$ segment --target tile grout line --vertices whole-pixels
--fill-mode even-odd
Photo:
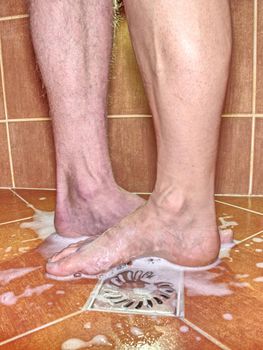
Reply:
[[[60,318],[43,325],[36,328],[30,330],[26,332],[19,334],[18,335],[0,342],[0,346],[1,346],[14,341],[31,334],[41,330],[49,327],[56,324],[61,322],[65,320],[78,315],[84,312],[83,310],[80,310],[75,312]]]
[[[232,197],[239,198],[237,197],[244,198],[261,198],[263,197],[262,193],[261,195],[251,194],[252,195],[244,194],[216,194],[213,196],[218,197],[216,196],[227,197]]]
[[[43,117],[32,117],[9,118],[8,121],[9,123],[24,122],[30,121],[34,122],[39,121],[47,121],[52,120],[52,118],[47,116],[43,116]],[[139,118],[152,118],[152,115],[148,114],[116,114],[114,115],[108,115],[107,118],[110,119],[120,119]],[[255,114],[257,113],[251,114],[240,114],[236,113],[238,114],[231,114],[221,115],[222,118],[262,118],[263,114]],[[0,120],[0,123],[4,123],[7,121],[5,120]]]
[[[29,14],[23,14],[19,15],[9,16],[4,17],[0,17],[0,22],[5,21],[20,19],[27,18],[29,17]]]
[[[26,220],[33,219],[33,216],[29,216],[31,217],[20,218],[22,219],[17,219],[5,222],[0,223],[0,226],[3,226],[9,224],[18,222]]]
[[[8,122],[7,100],[6,99],[5,80],[4,75],[3,61],[2,46],[2,39],[0,36],[0,65],[1,77],[2,91],[4,108],[5,118],[6,124],[5,122],[6,128],[7,142],[10,171],[11,176],[12,186],[15,187],[15,181],[14,174],[13,161],[11,148],[10,135],[10,134]]]
[[[22,201],[30,208],[31,208],[35,211],[36,211],[35,207],[25,199],[17,193],[12,189],[9,190]]]
[[[15,191],[16,190],[31,190],[46,191],[56,191],[56,188],[43,188],[45,187],[41,188],[27,187],[13,187],[15,188],[9,187],[5,187],[1,188],[0,186],[0,189],[6,189],[11,190],[11,189]]]
[[[182,321],[189,326],[194,330],[203,336],[211,342],[219,347],[220,349],[225,350],[231,350],[231,349],[212,336],[208,333],[204,331],[193,323],[187,319],[185,318],[184,318],[180,320],[182,320]]]
[[[262,229],[261,231],[260,231],[249,236],[240,241],[237,242],[236,245],[237,246],[241,244],[242,243],[247,242],[245,241],[249,240],[254,237],[258,235],[263,233]]]
[[[215,200],[215,202],[223,204],[239,209],[249,212],[251,212],[251,213],[263,216],[263,213],[259,212],[246,208],[242,207],[229,203],[217,200]]]
[[[253,25],[253,70],[252,93],[252,114],[251,137],[250,158],[249,179],[249,183],[248,194],[252,194],[253,190],[254,165],[254,161],[255,139],[255,127],[256,121],[255,117],[256,111],[256,98],[257,76],[257,19],[258,15],[257,6],[257,0],[254,0],[254,4]]]

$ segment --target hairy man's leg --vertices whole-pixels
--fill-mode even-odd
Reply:
[[[106,129],[106,115],[108,78],[112,44],[112,0],[44,0],[30,0],[30,7],[31,28],[34,46],[44,83],[46,87],[49,101],[54,133],[57,169],[57,199],[55,215],[55,225],[58,233],[64,236],[95,235],[103,232],[145,202],[142,199],[119,189],[114,180],[108,152]]]
[[[158,169],[156,186],[147,204],[129,215],[90,244],[83,242],[53,257],[47,266],[48,272],[59,275],[66,275],[78,271],[94,274],[139,256],[153,255],[162,257],[181,265],[195,266],[209,264],[217,258],[220,243],[216,220],[214,202],[214,182],[220,120],[227,83],[231,50],[231,26],[229,4],[227,0],[189,0],[185,1],[177,0],[126,0],[125,5],[128,21],[135,51],[153,114],[157,139],[158,155]]]

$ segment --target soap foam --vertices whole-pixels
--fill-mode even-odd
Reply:
[[[87,342],[77,338],[72,338],[67,340],[62,344],[61,349],[62,350],[77,350],[81,349],[95,345],[100,346],[110,346],[112,345],[108,340],[106,336],[102,335],[97,335],[89,341]]]
[[[36,266],[38,267],[32,267],[18,268],[14,268],[0,271],[0,285],[4,285],[15,279],[23,276],[27,274],[40,268],[42,267],[40,266]]]
[[[142,337],[144,334],[144,332],[139,328],[134,326],[130,328],[130,332],[134,335],[138,337]]]
[[[181,333],[185,333],[189,332],[189,327],[187,326],[181,326],[179,329]]]
[[[91,322],[88,322],[84,324],[83,327],[85,329],[90,329],[91,327]]]
[[[261,276],[259,277],[252,279],[256,282],[263,282],[263,276]]]
[[[212,272],[208,271],[204,271],[199,273],[189,272],[185,273],[185,279],[184,277],[185,286],[187,290],[187,296],[223,296],[233,294],[233,291],[229,287],[229,283],[218,283],[213,280],[222,275],[221,273]]]
[[[24,297],[29,297],[35,294],[38,295],[39,295],[43,292],[53,287],[53,284],[45,284],[43,285],[31,288],[28,285],[25,290],[22,294],[16,296],[14,293],[15,292],[7,292],[0,295],[0,304],[2,304],[8,306],[13,305],[16,303],[18,299],[20,299]]]
[[[226,320],[230,320],[229,321],[233,319],[233,318],[232,314],[228,313],[224,313],[226,314],[223,314],[223,318]]]
[[[42,239],[42,240],[46,239],[49,235],[55,232],[54,221],[54,212],[52,212],[42,211],[34,208],[35,213],[33,217],[33,221],[29,222],[25,222],[20,225],[21,228],[26,228],[34,230],[37,234],[39,236],[32,240]]]
[[[225,219],[231,219],[234,217],[232,216],[221,216],[223,217],[219,217],[218,220],[219,220],[221,225],[220,224],[219,229],[223,230],[229,228],[231,228],[235,226],[240,225],[235,221],[228,221]]]

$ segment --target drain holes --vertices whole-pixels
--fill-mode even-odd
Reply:
[[[169,299],[170,297],[166,295],[162,294],[160,294],[160,296],[166,299]]]
[[[159,282],[150,281],[156,275],[151,271],[135,270],[129,269],[128,270],[121,272],[110,278],[106,283],[102,291],[103,299],[108,301],[111,305],[115,305],[122,308],[138,310],[157,309],[159,304],[161,308],[163,304],[164,306],[176,291],[172,283],[163,281]]]
[[[143,301],[140,301],[135,308],[137,309],[141,309],[141,308],[143,305]]]
[[[147,306],[148,308],[152,308],[153,306],[153,304],[151,300],[147,299]]]
[[[163,301],[157,297],[153,297],[154,300],[159,304],[163,304]]]
[[[128,308],[135,303],[133,302],[135,301],[131,301],[126,304],[124,305],[123,306]]]
[[[119,301],[115,301],[114,304],[120,304],[128,301],[128,299],[123,299]]]

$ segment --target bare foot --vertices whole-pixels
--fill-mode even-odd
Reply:
[[[59,191],[57,198],[57,202],[55,216],[55,226],[58,233],[62,236],[67,237],[90,236],[95,236],[100,234],[117,223],[123,218],[145,203],[145,200],[138,196],[128,192],[116,186],[107,186],[105,189],[102,185],[98,190],[94,189],[87,191],[82,190],[77,190],[72,185],[70,191]]]
[[[216,225],[214,205],[213,199],[204,206],[186,202],[180,203],[173,202],[167,203],[167,201],[157,197],[153,194],[147,203],[128,216],[123,219],[116,225],[105,232],[101,236],[91,243],[84,241],[70,246],[54,256],[47,265],[47,271],[52,274],[59,275],[68,275],[77,272],[82,272],[88,274],[97,274],[107,270],[116,265],[130,261],[132,259],[143,256],[159,256],[179,265],[192,266],[199,266],[206,265],[213,262],[217,258],[220,246],[220,240],[218,231]]]

